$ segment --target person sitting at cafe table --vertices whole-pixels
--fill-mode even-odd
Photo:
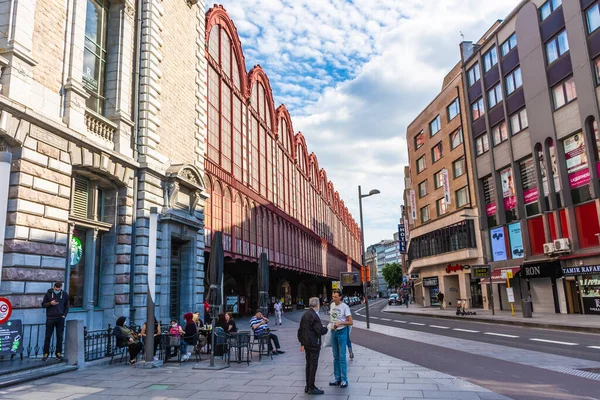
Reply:
[[[157,320],[155,318],[154,321],[154,346],[153,344],[154,349],[153,354],[155,362],[158,358],[156,355],[157,349],[160,343],[161,337],[161,327]],[[144,323],[141,330],[140,335],[144,344],[146,344],[147,333],[147,322],[144,322]]]
[[[197,332],[197,326],[193,319],[193,313],[189,312],[183,315],[186,322],[184,329],[183,342],[186,346],[186,350],[184,355],[182,357],[182,361],[187,361],[191,356],[197,343],[198,337]]]
[[[125,316],[122,316],[117,319],[115,327],[113,332],[116,338],[119,347],[128,347],[130,357],[129,364],[134,365],[136,361],[137,356],[141,351],[143,346],[140,342],[137,334],[128,327],[124,325],[126,318]]]
[[[224,330],[228,333],[235,333],[238,331],[235,320],[233,318],[231,313],[229,312],[228,311],[225,315],[226,327],[228,328]]]
[[[209,343],[210,338],[209,337],[211,331],[207,330],[200,316],[200,312],[196,311],[193,316],[193,321],[196,323],[197,329],[200,333],[198,339],[198,343],[196,351],[199,352],[205,346]]]
[[[255,315],[250,321],[250,325],[255,335],[266,334],[268,339],[267,341],[269,354],[270,353],[274,355],[286,353],[281,350],[278,338],[275,334],[271,333],[268,324],[269,318],[263,317],[261,309],[257,309]],[[273,346],[271,342],[275,345],[275,349],[273,352]]]

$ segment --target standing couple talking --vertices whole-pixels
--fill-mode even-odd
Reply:
[[[315,386],[315,380],[321,346],[321,337],[328,332],[328,328],[323,326],[319,314],[319,298],[314,297],[309,300],[310,309],[305,312],[300,322],[298,333],[298,339],[301,344],[300,350],[306,353],[306,380],[305,393],[317,395],[325,392]],[[349,329],[352,325],[352,318],[349,306],[342,302],[342,292],[337,290],[333,292],[330,310],[330,328],[332,328],[332,345],[334,364],[334,380],[329,385],[344,388],[348,387],[346,349],[349,337]]]

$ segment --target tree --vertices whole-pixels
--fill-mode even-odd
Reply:
[[[395,262],[391,263],[385,264],[381,272],[385,280],[390,288],[395,289],[402,285],[402,269],[401,264]]]

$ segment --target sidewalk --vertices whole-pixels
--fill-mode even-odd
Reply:
[[[513,317],[510,311],[496,311],[494,316],[489,310],[473,309],[468,311],[475,311],[477,315],[456,316],[456,309],[450,308],[442,310],[438,308],[426,308],[412,303],[409,308],[400,305],[386,306],[383,311],[400,314],[428,317],[463,320],[468,320],[478,322],[487,322],[500,324],[524,326],[590,333],[600,333],[600,318],[592,315],[566,314],[544,313],[533,313],[533,318],[523,318],[521,311],[516,311]]]
[[[349,361],[349,388],[328,387],[328,382],[333,379],[333,370],[331,349],[326,348],[322,350],[316,384],[326,392],[323,396],[311,396],[304,394],[305,378],[304,354],[299,352],[299,345],[296,339],[297,323],[284,319],[284,325],[274,327],[286,354],[263,359],[260,363],[256,356],[249,365],[232,363],[230,368],[218,371],[194,370],[195,363],[189,361],[180,365],[169,363],[158,369],[144,369],[123,365],[102,366],[44,379],[0,391],[0,399],[33,399],[40,400],[71,399],[180,399],[184,398],[238,400],[296,400],[312,398],[323,400],[421,399],[502,400],[508,398],[466,381],[354,345],[355,359]],[[238,327],[243,330],[247,325],[247,320],[238,320]],[[209,362],[204,360],[200,363],[205,365]]]

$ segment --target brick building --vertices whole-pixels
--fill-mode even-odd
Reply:
[[[470,152],[470,143],[463,138],[468,136],[465,101],[462,82],[461,65],[457,64],[444,78],[441,91],[436,97],[416,118],[408,127],[406,135],[409,159],[409,167],[405,182],[405,201],[409,224],[408,273],[412,278],[415,302],[427,306],[439,305],[436,299],[438,292],[444,293],[447,306],[455,306],[457,299],[469,299],[469,307],[483,307],[479,283],[471,281],[470,266],[482,263],[479,229],[474,221],[478,216]]]
[[[9,34],[0,38],[1,91],[0,96],[0,148],[12,152],[7,222],[0,294],[9,297],[15,307],[14,316],[31,325],[45,320],[40,300],[54,281],[65,281],[72,308],[68,318],[82,320],[91,330],[113,325],[116,317],[122,314],[141,324],[145,315],[148,252],[148,219],[151,207],[158,207],[160,213],[157,267],[157,319],[180,318],[184,311],[200,309],[203,301],[203,210],[206,194],[203,180],[206,124],[206,62],[204,50],[205,2],[143,0],[143,9],[137,9],[134,1],[82,0],[59,2],[47,0],[27,0],[1,3],[0,28]]]
[[[534,311],[549,312],[600,314],[600,279],[598,235],[600,231],[600,176],[598,167],[600,160],[600,136],[598,132],[600,67],[600,4],[593,0],[537,0],[522,2],[479,43],[464,42],[461,46],[464,84],[469,112],[470,136],[465,136],[475,162],[473,171],[480,205],[480,223],[484,231],[484,244],[489,263],[494,269],[495,305],[508,309],[507,295],[500,284],[502,270],[512,269],[515,302],[519,305],[519,297],[531,296]]]

